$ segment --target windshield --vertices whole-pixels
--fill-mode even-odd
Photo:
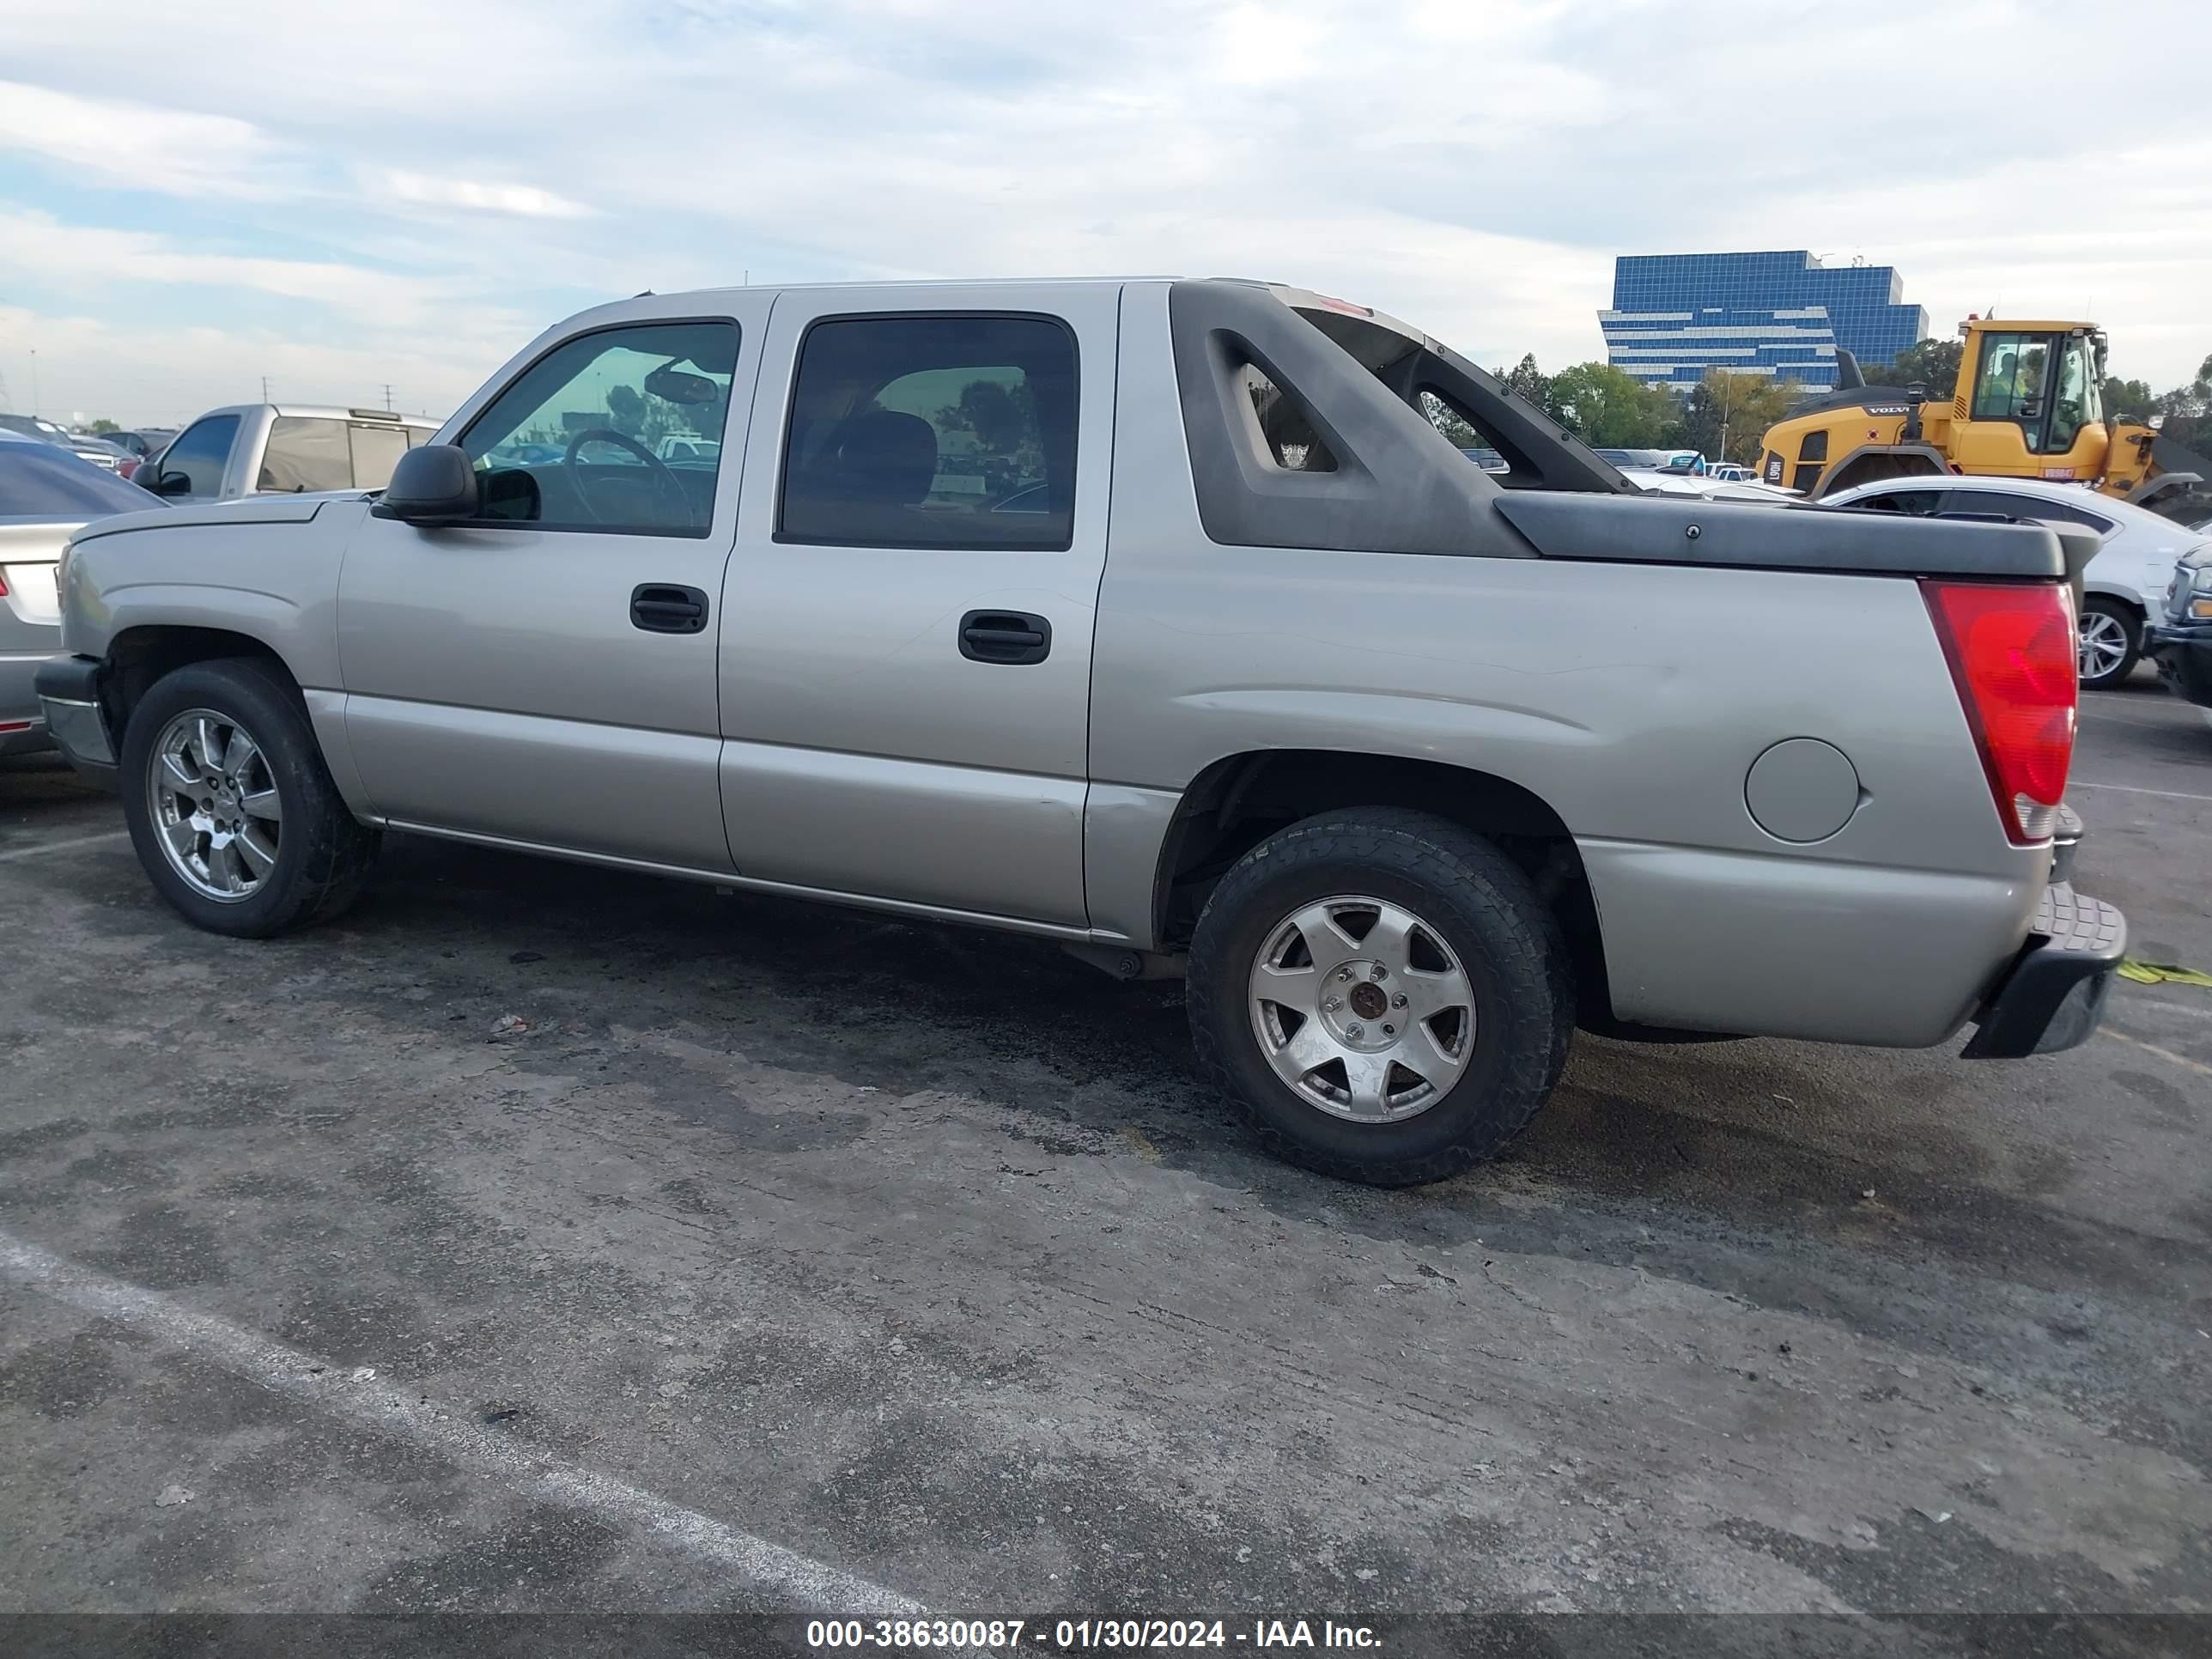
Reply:
[[[162,504],[147,492],[62,449],[36,443],[0,441],[0,517],[34,518],[53,522],[77,522]]]

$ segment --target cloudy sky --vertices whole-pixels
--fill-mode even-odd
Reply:
[[[286,397],[445,411],[545,323],[639,289],[908,275],[1239,274],[1294,281],[1384,307],[1492,363],[1533,349],[1547,368],[1602,355],[1595,321],[1616,252],[1795,247],[1896,264],[1940,333],[1970,310],[2094,317],[2112,331],[2114,373],[2171,385],[2212,350],[2212,141],[2203,117],[2212,12],[2201,0],[2139,0],[2109,13],[2039,1],[1402,0],[1198,3],[1194,0],[198,0],[171,9],[0,0],[0,369],[9,407],[53,414],[170,422],[218,402]]]

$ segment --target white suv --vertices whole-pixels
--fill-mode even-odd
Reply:
[[[2207,544],[2203,533],[2148,510],[2097,494],[2081,484],[2007,477],[1956,476],[1929,476],[1867,483],[1822,499],[1822,505],[1879,508],[1913,514],[1981,513],[2081,525],[2096,531],[2104,544],[2087,569],[2080,626],[2080,683],[2085,690],[2106,690],[2124,682],[2142,653],[2146,622],[2163,601],[2179,557]]]

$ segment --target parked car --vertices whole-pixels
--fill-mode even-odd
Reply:
[[[2206,542],[2179,561],[2159,616],[2153,625],[2148,647],[2163,682],[2172,692],[2197,707],[2209,725],[2212,725],[2212,542]]]
[[[720,447],[719,441],[684,434],[672,434],[662,437],[653,452],[663,461],[677,461],[712,463],[718,459]]]
[[[1620,469],[1622,476],[1647,493],[1714,500],[1780,504],[1801,499],[1801,492],[1748,479],[1729,480],[1712,473],[1700,474],[1626,465]]]
[[[0,429],[63,448],[105,471],[116,471],[125,453],[100,439],[73,434],[57,423],[37,416],[0,414]]]
[[[106,441],[116,447],[135,459],[142,461],[157,453],[177,435],[175,430],[159,428],[139,428],[130,430],[119,430],[102,434]]]
[[[203,414],[133,475],[132,482],[167,500],[198,502],[225,501],[257,494],[300,494],[382,488],[400,455],[438,429],[435,420],[381,410],[265,403],[220,408]]]
[[[2079,484],[1996,477],[1930,476],[1869,483],[1823,498],[1828,505],[1875,508],[1909,514],[1987,514],[2083,526],[2100,537],[2100,548],[2087,571],[2079,622],[2078,675],[2084,689],[2106,690],[2124,682],[2143,653],[2146,629],[2170,588],[2178,559],[2206,542],[2202,529],[2193,532],[2160,514],[2092,492]]]
[[[36,668],[62,648],[55,564],[70,532],[88,521],[122,512],[140,511],[157,505],[116,477],[76,458],[63,447],[9,429],[0,430],[0,757],[51,747],[46,720],[33,684]]]
[[[1915,1047],[1978,1023],[1967,1056],[2015,1056],[2072,1046],[2093,1030],[2126,936],[2119,912],[2051,879],[2075,716],[2069,582],[2095,546],[2083,532],[1646,496],[1488,374],[1396,319],[1300,290],[1241,282],[1147,280],[731,289],[622,301],[556,325],[506,366],[375,495],[264,499],[80,531],[62,572],[68,657],[40,672],[51,720],[78,766],[113,783],[153,886],[193,925],[230,936],[273,935],[336,914],[360,892],[386,828],[1054,939],[1116,975],[1181,973],[1200,1064],[1277,1150],[1325,1171],[1382,1184],[1437,1180],[1497,1152],[1552,1091],[1576,1024],[1633,1039],[1717,1032]],[[667,464],[592,412],[639,410],[725,436],[715,466]],[[552,427],[629,457],[508,467],[489,461],[517,434]],[[1510,463],[1504,476],[1472,465],[1421,411],[1433,396]],[[1042,487],[1038,511],[938,487],[943,454],[1002,491]]]
[[[1692,472],[1699,471],[1702,459],[1693,453],[1648,448],[1607,448],[1595,449],[1596,455],[1617,467]]]

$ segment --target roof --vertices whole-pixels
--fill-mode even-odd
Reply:
[[[1841,494],[1851,495],[1879,489],[1884,484],[1890,488],[1939,487],[1973,492],[2000,493],[2046,500],[2109,516],[2119,523],[2147,519],[2164,526],[2174,522],[2148,509],[2099,492],[2082,483],[1986,475],[1928,475],[1890,479],[1854,488]]]
[[[397,425],[434,430],[443,425],[443,418],[368,408],[356,408],[287,403],[258,403],[218,406],[204,411],[197,419],[212,416],[265,410],[280,417],[316,418]]]

